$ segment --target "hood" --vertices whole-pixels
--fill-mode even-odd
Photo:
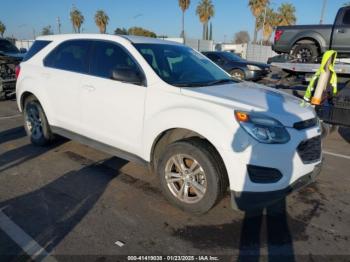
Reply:
[[[279,121],[286,127],[293,127],[293,123],[311,119],[316,117],[313,107],[306,103],[304,101],[293,96],[265,86],[249,82],[241,82],[230,84],[213,86],[194,88],[182,88],[181,90],[182,94],[191,97],[216,103],[225,106],[231,107],[235,110],[240,110],[250,112],[260,112]]]

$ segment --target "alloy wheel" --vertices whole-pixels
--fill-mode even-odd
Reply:
[[[43,135],[42,121],[40,115],[38,107],[34,104],[30,104],[27,106],[26,115],[26,122],[27,128],[34,139],[40,139]]]
[[[233,71],[232,74],[233,77],[239,80],[244,80],[244,76],[238,71]]]
[[[301,48],[297,54],[297,59],[301,62],[306,63],[304,62],[309,62],[312,57],[312,53],[310,49],[306,48],[302,48],[302,50]]]
[[[167,162],[165,168],[165,176],[168,188],[174,197],[183,202],[190,204],[196,203],[200,201],[204,196],[207,190],[207,181],[205,173],[201,165],[192,157],[188,155],[182,154],[176,154],[171,157]]]

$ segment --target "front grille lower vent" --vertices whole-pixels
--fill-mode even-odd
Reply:
[[[304,164],[306,164],[318,161],[321,157],[321,136],[318,136],[300,143],[297,149],[297,151]]]

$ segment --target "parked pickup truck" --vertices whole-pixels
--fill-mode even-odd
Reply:
[[[277,27],[274,40],[273,50],[278,53],[290,53],[297,62],[310,63],[317,62],[321,56],[326,50],[331,49],[338,51],[338,57],[350,57],[350,6],[345,6],[347,7],[340,8],[338,12],[333,25],[305,25],[285,26]]]

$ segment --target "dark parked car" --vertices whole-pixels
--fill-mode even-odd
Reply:
[[[0,98],[2,98],[14,94],[16,81],[15,80],[15,69],[17,65],[21,62],[25,54],[26,50],[22,49],[20,50],[8,40],[0,38]]]
[[[266,64],[262,63],[248,61],[243,59],[237,55],[230,52],[220,51],[213,51],[211,52],[204,52],[202,53],[214,62],[235,78],[243,80],[249,80],[254,81],[259,80],[263,78],[270,73],[270,66]]]
[[[329,49],[332,49],[338,51],[338,57],[350,57],[350,6],[340,8],[335,19],[334,24],[324,25],[303,25],[281,26],[276,28],[273,50],[278,53],[291,53],[293,57],[298,59],[298,62],[309,63],[318,62],[322,54]]]

